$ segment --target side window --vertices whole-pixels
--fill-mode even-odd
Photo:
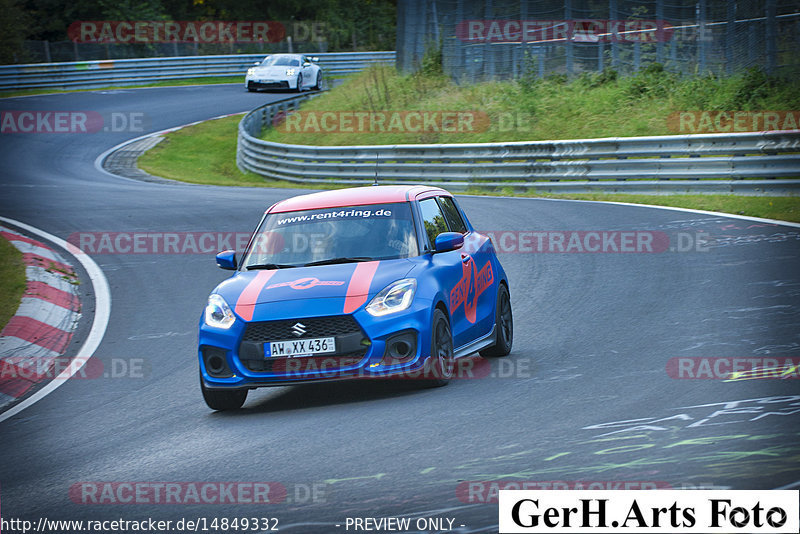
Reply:
[[[448,231],[447,225],[443,214],[438,204],[434,198],[430,198],[421,201],[419,203],[424,226],[427,235],[432,249],[434,245],[436,236],[444,232]]]
[[[467,228],[459,211],[451,197],[438,197],[446,220],[451,231],[466,234],[467,232]]]

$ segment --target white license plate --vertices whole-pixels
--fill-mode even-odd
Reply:
[[[318,338],[269,342],[264,344],[265,357],[290,357],[307,356],[335,352],[335,337],[328,337],[324,338]]]

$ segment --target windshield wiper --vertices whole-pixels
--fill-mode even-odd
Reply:
[[[312,266],[325,265],[347,263],[356,262],[373,261],[373,258],[369,257],[339,257],[337,258],[333,258],[306,263],[305,266]]]
[[[257,264],[245,266],[247,270],[254,270],[261,269],[270,270],[299,267],[298,265],[286,264],[264,263],[266,264]]]

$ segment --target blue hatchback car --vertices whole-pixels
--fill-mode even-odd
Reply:
[[[483,357],[506,356],[512,348],[513,324],[508,281],[490,239],[474,230],[453,196],[443,189],[426,186],[372,186],[308,194],[281,201],[268,208],[239,261],[232,250],[217,254],[217,266],[236,272],[213,290],[199,323],[200,384],[205,401],[215,411],[241,408],[250,389],[328,380],[395,377],[419,378],[427,384],[444,385],[454,375],[454,360],[479,351]]]

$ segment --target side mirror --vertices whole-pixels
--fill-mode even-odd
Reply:
[[[227,250],[221,252],[216,255],[216,262],[218,267],[222,269],[229,270],[235,270],[237,266],[235,251],[231,250]]]
[[[252,64],[255,66],[261,65],[260,64],[260,62],[257,61]]]
[[[309,62],[304,62],[303,65],[303,67],[307,67],[311,66],[311,63]]]
[[[464,243],[464,237],[462,234],[455,232],[443,232],[435,238],[435,253],[451,251],[462,247]]]

